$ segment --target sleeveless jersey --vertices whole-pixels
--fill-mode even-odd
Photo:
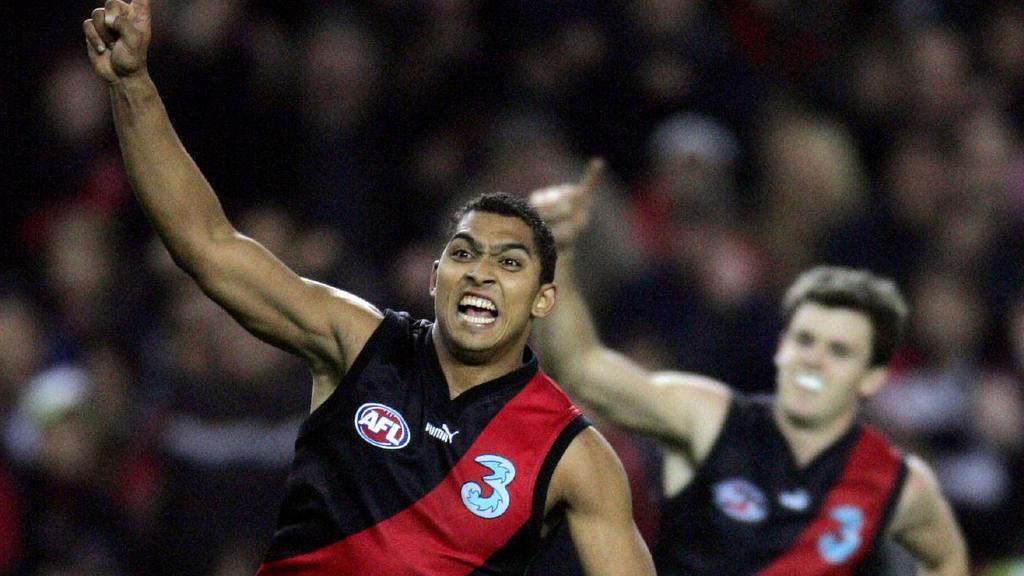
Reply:
[[[654,556],[660,575],[840,576],[878,573],[878,540],[883,535],[907,470],[902,456],[871,428],[859,423],[803,469],[798,468],[780,431],[774,423],[768,399],[737,396],[708,458],[698,469],[691,483],[662,509],[661,532]]]
[[[405,313],[388,312],[332,395],[306,419],[297,438],[295,455],[274,539],[257,576],[304,575],[412,575],[523,574],[540,547],[546,493],[554,468],[569,443],[588,423],[560,389],[539,370],[537,360],[527,348],[522,367],[451,399],[430,334],[431,322],[411,320]]]

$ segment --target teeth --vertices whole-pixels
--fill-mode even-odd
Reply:
[[[480,297],[470,295],[466,295],[460,300],[459,305],[464,306],[471,306],[492,311],[496,311],[496,308],[491,301]]]
[[[820,377],[812,374],[801,373],[796,375],[795,382],[798,386],[806,390],[816,392],[821,392],[824,388],[824,382]]]
[[[458,314],[465,322],[473,324],[482,325],[489,324],[495,322],[496,318],[494,317],[485,317],[473,316],[465,314]]]

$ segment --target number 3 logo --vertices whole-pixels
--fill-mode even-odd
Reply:
[[[485,454],[474,458],[476,462],[490,469],[492,473],[483,477],[482,481],[491,488],[491,494],[486,497],[482,496],[482,487],[476,482],[467,482],[462,485],[461,490],[462,501],[468,510],[477,516],[488,519],[496,518],[502,515],[508,508],[510,504],[510,496],[506,487],[515,477],[516,472],[513,464],[508,460],[500,456],[489,454]]]
[[[827,562],[834,565],[841,564],[850,558],[860,546],[862,541],[861,533],[864,523],[863,513],[859,508],[852,506],[840,506],[833,509],[829,516],[839,524],[838,530],[822,535],[818,541],[818,551]]]

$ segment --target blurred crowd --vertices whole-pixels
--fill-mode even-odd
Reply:
[[[912,303],[912,327],[886,389],[869,404],[868,417],[906,448],[930,460],[964,527],[977,574],[1020,574],[1024,546],[1024,4],[1015,1],[929,0],[812,2],[799,0],[365,0],[153,0],[156,24],[149,65],[180,136],[213,185],[234,222],[301,274],[350,290],[378,305],[433,317],[427,282],[448,213],[473,192],[502,190],[518,193],[577,178],[590,155],[604,155],[611,169],[597,194],[597,218],[581,248],[583,285],[607,342],[650,366],[705,372],[747,392],[771,391],[780,291],[805,267],[822,262],[866,268],[896,278]],[[16,25],[2,36],[0,143],[5,188],[0,203],[0,574],[35,576],[250,575],[270,538],[297,428],[308,409],[310,381],[300,362],[248,336],[175,268],[133,202],[119,159],[106,89],[89,68],[80,27],[94,3],[66,0],[28,9],[6,2],[0,13]],[[657,533],[657,453],[651,444],[604,426],[632,476],[639,525],[648,539]]]

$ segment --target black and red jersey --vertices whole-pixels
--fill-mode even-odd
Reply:
[[[907,471],[903,457],[870,427],[859,423],[805,467],[798,467],[772,417],[769,399],[736,397],[710,455],[696,473],[691,484],[664,506],[655,559],[659,574],[674,575],[844,576],[858,574],[876,574],[878,543],[888,523]]]
[[[380,327],[375,331],[335,391],[303,424],[296,442],[296,453],[274,539],[257,576],[362,574],[413,575],[522,574],[539,549],[547,488],[556,464],[569,443],[588,423],[562,391],[538,369],[537,360],[528,349],[521,368],[451,399],[430,335],[431,323],[388,310]]]

